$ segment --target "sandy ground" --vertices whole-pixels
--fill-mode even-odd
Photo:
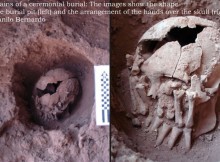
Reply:
[[[109,36],[108,31],[109,21],[108,17],[102,17],[97,18],[96,16],[80,17],[68,15],[54,15],[50,16],[45,16],[48,22],[42,23],[0,23],[0,35],[1,39],[0,48],[0,120],[0,161],[5,162],[15,161],[36,162],[46,162],[95,161],[108,161],[109,157],[109,127],[97,127],[95,123],[95,111],[94,84],[93,65],[108,64],[109,60]],[[81,86],[81,92],[78,100],[75,104],[70,106],[69,112],[57,121],[50,121],[42,123],[41,121],[34,120],[32,97],[33,88],[39,78],[49,70],[57,67],[66,69],[76,74]],[[98,29],[99,32],[93,32]],[[26,17],[25,14],[20,16]]]
[[[163,145],[155,148],[156,134],[147,132],[144,128],[139,127],[135,127],[131,124],[134,117],[131,113],[131,98],[129,90],[129,85],[128,81],[129,73],[126,67],[126,62],[125,55],[134,53],[138,41],[144,32],[150,28],[153,25],[162,20],[171,16],[181,16],[181,14],[177,15],[130,15],[112,16],[111,19],[111,65],[112,84],[111,91],[112,95],[111,99],[112,110],[111,108],[112,119],[111,117],[112,126],[111,130],[113,138],[111,140],[113,144],[115,140],[123,145],[123,147],[116,147],[112,146],[112,161],[121,161],[130,160],[135,158],[141,161],[151,160],[160,162],[165,161],[179,162],[184,161],[194,162],[205,161],[215,162],[220,160],[220,157],[218,152],[219,148],[220,135],[219,124],[219,107],[218,105],[216,111],[217,113],[217,125],[214,131],[200,137],[193,141],[193,145],[190,151],[185,151],[183,144],[184,142],[181,138],[176,146],[171,151],[167,146],[165,141]],[[219,4],[218,1],[209,2],[204,0],[199,2],[191,1],[184,1],[178,0],[180,5],[178,9],[190,9],[192,10],[204,8],[213,9],[217,9]],[[211,20],[215,22],[219,25],[219,19],[218,15],[197,15],[197,16]],[[132,150],[133,154],[130,152],[127,150]]]

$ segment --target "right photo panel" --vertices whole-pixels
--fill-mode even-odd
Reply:
[[[110,29],[111,83],[111,162],[129,161],[148,162],[201,162],[205,161],[214,162],[220,161],[220,157],[219,153],[220,147],[220,127],[219,123],[220,115],[220,97],[219,93],[220,75],[220,35],[219,31],[220,15],[220,2],[216,0],[212,1],[205,0],[199,1],[186,0],[170,1],[155,0],[149,1],[139,0],[131,1],[123,0],[119,2],[116,0],[111,0],[111,10],[120,11],[120,13],[110,15]]]

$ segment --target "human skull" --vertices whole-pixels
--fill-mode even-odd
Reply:
[[[156,142],[156,146],[162,144],[165,138],[169,135],[168,145],[171,149],[174,146],[177,139],[183,132],[184,135],[186,148],[190,150],[192,139],[197,137],[214,129],[216,122],[216,118],[215,109],[218,96],[218,91],[220,80],[220,37],[216,23],[202,18],[191,16],[185,17],[174,17],[163,20],[146,31],[139,41],[137,48],[134,55],[126,54],[127,64],[130,70],[130,89],[133,106],[132,113],[136,115],[149,115],[150,123],[150,131],[158,130],[159,134]]]
[[[36,113],[37,117],[43,120],[43,121],[56,120],[58,115],[62,114],[67,108],[71,103],[75,102],[77,96],[79,92],[79,83],[78,81],[72,73],[66,70],[61,68],[56,68],[58,69],[53,69],[49,71],[44,75],[40,77],[40,78],[36,84],[33,93],[33,97],[35,105]]]

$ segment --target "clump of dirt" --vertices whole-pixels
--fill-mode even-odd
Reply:
[[[93,42],[93,39],[88,41],[88,36],[86,39],[79,33],[91,33],[99,22],[103,26],[108,27],[108,22],[106,18],[99,21],[95,20],[91,22],[89,28],[74,26],[75,18],[63,21],[65,15],[61,17],[57,15],[45,15],[47,22],[43,23],[16,23],[0,24],[3,26],[0,30],[0,36],[3,38],[0,44],[0,52],[1,56],[0,61],[0,113],[1,122],[0,125],[0,144],[1,148],[0,161],[43,161],[47,162],[51,161],[104,161],[109,158],[109,134],[108,127],[97,127],[95,123],[95,112],[94,83],[93,66],[100,64],[107,64],[109,56],[107,47],[99,44],[108,41],[108,37],[102,37],[101,42],[97,42],[92,45],[88,42]],[[34,88],[40,78],[53,69],[64,69],[72,74],[77,78],[79,91],[76,98],[68,106],[64,113],[61,113],[56,120],[40,120],[36,117],[35,106],[33,102],[33,94]],[[103,35],[109,35],[105,29],[98,31]],[[76,32],[73,28],[77,28],[80,32]],[[66,24],[72,24],[72,26]]]

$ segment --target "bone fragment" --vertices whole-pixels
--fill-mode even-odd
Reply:
[[[144,59],[139,55],[137,55],[134,62],[131,72],[132,75],[136,75],[140,72],[140,68],[139,68],[142,63],[144,62]]]
[[[152,119],[153,117],[150,115],[144,120],[144,127],[149,127],[150,123],[151,125]]]
[[[134,118],[133,120],[132,118],[132,125],[135,127],[141,127],[141,123],[139,119],[138,118]]]
[[[216,71],[218,73],[215,73],[214,67],[218,64],[213,64],[213,60],[211,59],[216,58],[214,59],[218,60],[219,52],[216,52],[216,48],[215,48],[219,41],[216,42],[215,39],[218,34],[219,36],[219,31],[214,29],[210,27],[205,27],[202,32],[200,32],[197,36],[196,43],[201,45],[202,49],[202,59],[201,57],[202,63],[199,69],[197,70],[197,74],[202,75],[207,75],[207,79],[206,86],[211,87],[214,85],[216,79],[218,79],[220,75],[220,73]],[[207,35],[209,35],[209,39],[203,39],[207,37]],[[211,76],[210,77],[210,72],[212,72]]]
[[[172,77],[173,74],[175,70],[176,64],[177,66],[178,59],[180,56],[181,47],[179,43],[176,41],[174,42],[169,42],[164,45],[157,50],[156,50],[154,54],[142,64],[140,68],[143,73],[149,78],[151,83],[151,87],[148,93],[148,96],[152,96],[154,99],[157,95],[157,92],[161,84],[160,78],[164,76],[171,77]],[[166,61],[168,60],[173,60],[171,61]]]
[[[193,75],[191,78],[191,86],[189,90],[186,91],[192,92],[196,92],[197,96],[196,95],[197,99],[196,104],[199,105],[197,104],[203,103],[209,100],[211,98],[204,92],[203,92],[201,87],[202,87],[199,77],[197,75]]]
[[[137,113],[144,115],[146,115],[148,111],[148,107],[147,106],[140,97],[138,93],[137,92],[136,90],[135,92],[135,96],[137,103],[138,101],[137,109]]]
[[[153,131],[159,128],[163,121],[161,118],[157,117],[156,117],[155,121],[154,121],[150,130],[151,131]]]
[[[160,133],[159,131],[159,135],[156,142],[156,146],[157,146],[161,145],[163,141],[170,131],[171,130],[171,126],[165,123],[164,123],[162,127],[162,129]]]
[[[146,88],[144,84],[137,84],[135,87],[137,92],[141,98],[144,103],[148,102],[147,101],[147,97]]]
[[[179,57],[180,57],[181,49],[181,48],[180,44],[176,41],[174,42],[169,42],[164,45],[157,50],[156,50],[154,54],[142,64],[141,69],[148,77],[159,77],[163,76],[172,77],[173,74],[177,65]],[[168,60],[172,60],[173,61],[168,61]],[[151,83],[153,83],[152,81]]]
[[[137,76],[130,76],[129,82],[130,84],[130,90],[131,98],[133,106],[132,107],[132,113],[135,114],[137,113],[138,102],[136,100],[135,93],[135,89],[134,88],[136,84],[138,79]]]
[[[160,78],[151,78],[151,82],[152,84],[147,94],[147,96],[153,96],[151,97],[155,99],[156,98],[159,87],[161,84]]]
[[[178,88],[182,86],[182,83],[180,82],[173,82],[172,80],[171,85],[170,87],[173,88]]]
[[[191,43],[181,48],[181,55],[179,59],[178,64],[173,75],[174,78],[177,78],[184,81],[184,82],[188,83],[188,82],[190,78],[190,74],[199,68],[201,63],[202,49],[199,44],[193,43]]]
[[[170,120],[172,120],[173,119],[175,115],[173,114],[175,113],[173,108],[168,107],[166,114],[166,118]]]
[[[173,91],[174,97],[174,101],[175,117],[175,121],[178,126],[179,127],[183,127],[183,120],[182,113],[183,113],[181,109],[181,100],[184,94],[184,90],[175,90]]]
[[[190,128],[185,128],[184,131],[185,142],[186,148],[187,149],[189,150],[191,147],[191,139],[192,129]]]
[[[200,80],[197,75],[193,75],[191,78],[191,86],[186,92],[186,93],[188,100],[189,106],[188,117],[186,122],[186,126],[187,128],[191,128],[194,124],[193,118],[194,112],[195,103],[197,105],[201,103],[203,103],[209,100],[210,98],[206,93],[201,90],[202,85],[201,84]]]
[[[157,109],[157,113],[158,117],[161,117],[159,118],[163,117],[164,113],[164,112],[162,108],[158,106]]]
[[[130,89],[131,97],[133,105],[133,113],[135,114],[140,113],[138,114],[146,115],[146,114],[148,111],[147,105],[145,104],[138,93],[136,88],[132,88],[137,86],[136,85],[138,84],[138,77],[136,76],[131,76],[130,79]]]
[[[205,88],[205,91],[210,95],[215,95],[213,94],[217,92],[219,87],[217,86],[218,87],[209,88]]]
[[[163,107],[162,102],[163,102],[161,97],[159,97],[158,100],[158,104],[156,110],[157,116],[161,118],[162,118],[164,114],[164,110],[161,108]]]
[[[49,105],[50,99],[51,94],[50,96],[50,94],[46,94],[41,97],[40,98],[40,103],[45,106],[45,105]]]
[[[172,93],[172,88],[171,87],[174,82],[170,80],[168,81],[166,81],[161,84],[159,89],[159,93],[169,95],[173,94]]]
[[[128,54],[126,54],[127,67],[131,67],[133,65],[134,61],[134,57],[132,55]]]
[[[194,114],[195,100],[196,94],[197,93],[193,92],[186,91],[187,98],[188,98],[189,105],[188,118],[187,116],[186,126],[187,128],[191,128],[194,124],[194,120],[193,118]]]
[[[57,79],[56,81],[53,76],[40,76],[42,77],[38,80],[41,80],[37,82],[36,87],[37,88],[41,90],[47,89],[46,88],[49,83],[57,83]]]
[[[172,130],[169,141],[168,142],[168,146],[171,150],[172,149],[177,139],[181,134],[182,133],[182,129],[175,127],[173,127]]]

